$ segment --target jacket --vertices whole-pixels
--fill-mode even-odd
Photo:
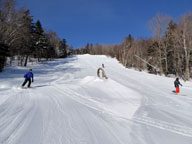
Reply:
[[[174,83],[175,87],[179,87],[180,84],[182,87],[182,84],[178,81],[176,79]]]
[[[24,76],[25,79],[31,79],[31,77],[33,82],[33,73],[31,72],[27,72]]]

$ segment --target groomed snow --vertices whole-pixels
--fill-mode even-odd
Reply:
[[[20,67],[6,67],[5,71],[0,74],[0,144],[192,144],[192,82],[186,82],[180,81],[183,85],[180,96],[172,93],[174,89],[173,83],[175,79],[159,76],[124,68],[117,60],[104,56],[79,55],[70,57],[66,59],[60,59],[46,63],[30,65],[26,68]],[[34,82],[31,89],[21,89],[20,87],[24,79],[23,75],[29,68],[33,68],[34,78]],[[105,65],[105,71],[109,79],[107,80],[98,78],[96,74],[98,68],[102,66],[103,62]]]

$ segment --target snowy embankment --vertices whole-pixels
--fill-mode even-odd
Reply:
[[[192,144],[192,82],[185,83],[181,81],[184,85],[181,89],[181,95],[176,95],[172,94],[174,79],[162,77],[127,69],[125,68],[114,59],[101,56],[81,55],[37,65],[32,65],[27,68],[15,67],[17,68],[6,68],[4,72],[0,74],[0,144],[94,144],[188,144]],[[21,89],[20,86],[24,80],[23,75],[29,68],[33,69],[35,79],[31,89]],[[96,72],[103,62],[105,65],[105,71],[109,79],[107,80],[97,78]]]

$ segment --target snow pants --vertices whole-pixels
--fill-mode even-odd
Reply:
[[[28,87],[30,87],[31,83],[31,79],[25,79],[25,80],[22,85],[24,87],[27,82],[28,82]]]
[[[176,87],[176,93],[179,93],[180,91],[179,87]]]

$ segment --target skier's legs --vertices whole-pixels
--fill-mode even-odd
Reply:
[[[176,93],[178,94],[180,92],[179,87],[176,87]]]
[[[23,81],[22,87],[24,87],[27,82],[27,79],[25,79],[24,83]]]
[[[30,87],[31,83],[31,79],[28,79],[28,87]]]

